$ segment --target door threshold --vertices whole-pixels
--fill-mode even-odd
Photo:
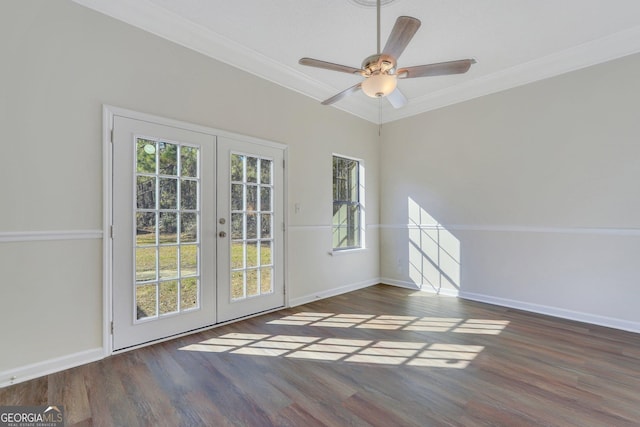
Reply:
[[[287,307],[283,305],[272,309],[266,310],[237,318],[194,329],[184,332],[153,340],[116,350],[112,350],[111,355],[116,355],[124,353],[156,344],[172,340],[178,338],[213,329],[238,322],[244,320],[279,311]]]

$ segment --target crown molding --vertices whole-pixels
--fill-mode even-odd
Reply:
[[[640,25],[617,33],[576,46],[526,63],[521,64],[416,98],[411,98],[407,106],[397,110],[389,108],[383,110],[384,123],[390,122],[440,108],[531,83],[609,61],[640,52]]]
[[[547,56],[418,97],[410,98],[407,106],[396,110],[386,103],[380,104],[367,98],[354,96],[332,106],[373,123],[386,123],[505,90],[640,52],[640,26],[638,26]],[[147,0],[73,0],[74,2],[129,24],[291,90],[320,101],[333,95],[340,90],[309,77],[292,67],[273,60],[262,54],[184,18]]]
[[[71,0],[76,3],[126,23],[160,37],[210,57],[256,76],[319,101],[326,99],[339,91],[332,87],[313,79],[289,66],[277,62],[260,53],[190,21],[147,0],[109,0]],[[374,123],[379,123],[378,105],[353,97],[334,107]]]

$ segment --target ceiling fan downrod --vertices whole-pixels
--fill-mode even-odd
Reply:
[[[371,97],[380,98],[385,96],[395,90],[397,83],[397,78],[394,73],[396,66],[396,60],[392,56],[381,53],[381,0],[376,0],[377,28],[377,53],[366,58],[362,64],[363,75],[365,79],[362,83],[362,89],[365,94]]]
[[[378,56],[381,52],[381,35],[380,37],[381,29],[381,0],[377,0],[377,7],[376,5],[377,13],[377,52]]]

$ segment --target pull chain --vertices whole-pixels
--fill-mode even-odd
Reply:
[[[382,98],[378,98],[379,107],[378,109],[379,113],[378,128],[378,133],[379,137],[381,136],[382,118]]]

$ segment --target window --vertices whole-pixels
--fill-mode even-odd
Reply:
[[[138,137],[136,141],[135,164],[135,209],[134,213],[135,235],[135,292],[136,322],[199,308],[200,265],[199,260],[200,246],[199,219],[201,212],[199,204],[200,191],[199,148],[182,144]]]
[[[363,247],[362,225],[363,221],[363,203],[364,199],[363,186],[364,182],[361,163],[357,160],[333,155],[333,162],[333,246],[334,250],[341,250],[359,248]]]
[[[273,281],[274,265],[272,254],[274,239],[272,232],[274,210],[273,197],[274,183],[273,160],[248,155],[231,153],[231,299],[234,301],[267,294],[274,294]]]

